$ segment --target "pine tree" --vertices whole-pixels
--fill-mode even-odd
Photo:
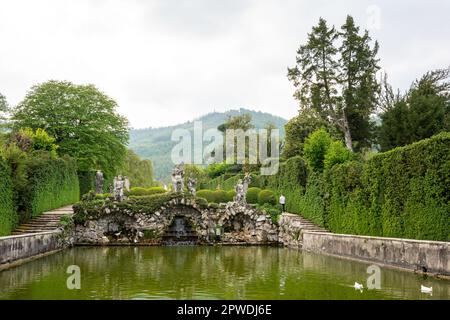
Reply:
[[[341,56],[339,61],[340,67],[340,82],[342,86],[342,103],[338,114],[340,118],[337,123],[341,128],[344,134],[346,146],[351,150],[353,149],[353,141],[358,141],[358,147],[370,146],[371,141],[372,127],[370,121],[370,116],[377,106],[377,93],[380,87],[376,79],[376,73],[379,69],[377,55],[379,47],[377,41],[371,48],[371,38],[366,30],[361,36],[352,16],[348,16],[346,22],[341,28],[342,45],[339,49]]]
[[[370,116],[377,106],[377,97],[379,90],[379,85],[376,80],[376,73],[379,69],[376,56],[378,51],[378,42],[371,48],[371,39],[367,31],[361,35],[352,17],[348,16],[346,22],[341,28],[341,32],[337,32],[334,27],[328,27],[326,21],[321,18],[318,25],[312,28],[312,32],[308,36],[308,42],[299,48],[296,59],[296,67],[288,69],[288,79],[293,82],[296,89],[294,96],[300,103],[300,109],[312,109],[318,112],[322,118],[341,131],[348,149],[353,150],[354,145],[359,149],[370,145],[373,126],[370,121]],[[341,39],[342,45],[337,49],[334,43]]]
[[[338,65],[335,57],[337,50],[334,44],[338,36],[334,27],[329,28],[325,20],[321,18],[318,25],[314,27],[309,35],[307,44],[302,46],[298,49],[296,59],[297,65],[293,68],[288,68],[288,78],[293,82],[295,87],[297,88],[294,97],[300,101],[301,108],[311,108],[318,111],[325,119],[334,108],[336,97],[336,87],[337,77],[336,72]]]

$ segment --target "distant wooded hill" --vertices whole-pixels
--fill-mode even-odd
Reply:
[[[130,131],[130,142],[129,147],[143,158],[151,159],[153,163],[155,179],[167,181],[173,166],[171,159],[171,151],[173,147],[178,142],[172,142],[171,137],[173,130],[181,128],[184,129],[193,130],[193,121],[202,121],[204,131],[211,128],[216,128],[227,120],[229,116],[235,116],[249,113],[252,117],[252,122],[256,129],[263,129],[267,123],[271,123],[280,129],[281,136],[284,136],[284,127],[286,120],[280,117],[268,113],[258,112],[242,108],[238,110],[232,110],[225,112],[213,112],[191,121],[181,124],[173,126],[156,128],[136,129]]]

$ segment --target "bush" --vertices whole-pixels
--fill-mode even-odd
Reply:
[[[344,145],[341,141],[333,141],[330,145],[325,155],[324,160],[324,169],[328,170],[332,167],[337,164],[341,164],[351,160],[353,156],[353,153],[347,148]]]
[[[273,191],[269,190],[262,190],[258,195],[258,204],[261,205],[268,204],[272,205],[276,205],[277,202],[274,194]]]
[[[232,190],[228,191],[227,192],[227,202],[229,202],[233,201],[236,195],[236,191]]]
[[[224,203],[228,202],[228,196],[226,191],[222,190],[215,190],[214,192],[213,190],[213,195],[214,201],[212,202],[219,203]]]
[[[148,188],[136,187],[132,187],[129,192],[126,192],[126,195],[131,196],[143,196],[157,194],[165,193],[167,191],[162,187],[154,187]]]
[[[9,235],[16,225],[17,221],[17,217],[16,213],[14,209],[13,200],[13,193],[12,184],[10,176],[10,171],[4,160],[0,156],[0,236],[4,236]]]
[[[311,134],[305,141],[304,146],[304,156],[307,161],[309,166],[315,171],[322,172],[324,168],[324,162],[325,156],[329,147],[332,142],[332,139],[325,129],[319,129]]]
[[[253,204],[257,204],[258,202],[258,196],[261,191],[261,189],[256,187],[253,187],[249,188],[246,195],[246,199],[247,203]]]
[[[214,192],[211,190],[204,189],[196,192],[196,196],[200,198],[204,198],[205,199],[209,202],[215,202]]]

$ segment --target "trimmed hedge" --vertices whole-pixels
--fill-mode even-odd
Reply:
[[[68,158],[59,158],[55,159],[49,158],[33,158],[30,162],[27,168],[27,174],[28,178],[27,187],[19,192],[21,203],[18,208],[20,213],[19,222],[35,217],[43,212],[74,203],[79,201],[79,184],[75,161]]]
[[[13,200],[13,193],[11,180],[10,175],[10,170],[4,161],[0,156],[0,236],[4,236],[9,235],[15,226],[17,222],[17,216],[14,209]]]
[[[261,205],[269,204],[272,205],[276,205],[276,199],[274,194],[273,191],[269,190],[263,190],[259,192],[258,197],[258,204]]]
[[[252,204],[257,204],[258,202],[258,196],[261,191],[261,189],[257,187],[253,187],[249,188],[246,195],[246,199],[247,203]]]
[[[131,188],[129,192],[126,192],[126,195],[133,196],[141,196],[157,194],[165,193],[167,191],[162,187],[153,187],[147,188],[137,187],[133,187],[135,188]]]
[[[233,193],[224,191],[225,190],[208,190],[205,189],[197,191],[196,196],[202,198],[206,199],[209,203],[218,203],[218,204],[222,203],[226,203],[233,200],[232,199],[230,200],[230,196],[233,197],[234,195]]]
[[[287,165],[283,166],[277,177],[269,177],[268,182],[273,185],[275,180],[276,192],[285,194],[288,211],[301,214],[321,226],[326,226],[331,232],[366,235],[445,241],[450,241],[450,133],[442,133],[429,139],[423,140],[408,146],[381,153],[364,163],[354,161],[334,166],[323,173],[310,172],[304,190],[300,180],[300,185],[291,184],[291,191],[281,182],[290,177],[285,176]],[[303,175],[304,169],[299,167],[299,178]]]

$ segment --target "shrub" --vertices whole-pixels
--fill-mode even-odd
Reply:
[[[258,196],[261,191],[261,189],[256,187],[253,187],[249,188],[246,195],[246,199],[247,203],[253,204],[257,204],[258,202]]]
[[[269,190],[262,190],[258,195],[258,204],[261,205],[268,204],[272,205],[276,205],[276,199],[274,194],[273,191]]]
[[[196,192],[196,196],[200,198],[204,198],[205,199],[209,202],[215,202],[214,192],[211,190],[204,189]]]
[[[341,164],[351,160],[353,156],[353,153],[347,148],[344,145],[341,141],[333,141],[330,145],[325,155],[324,160],[324,169],[329,169],[335,165],[337,164]]]
[[[226,191],[222,190],[215,190],[214,192],[213,190],[213,195],[214,201],[212,202],[219,203],[224,203],[228,202],[228,196]]]
[[[236,196],[236,191],[232,190],[228,191],[227,192],[227,202],[229,202],[233,201],[235,196]]]
[[[324,168],[324,162],[325,156],[329,147],[332,142],[332,139],[328,133],[323,129],[319,129],[311,134],[305,141],[304,146],[304,156],[307,161],[309,166],[315,171],[322,172]]]
[[[13,200],[13,193],[12,184],[10,176],[10,171],[4,160],[0,156],[0,236],[9,235],[14,228],[16,224],[17,220],[17,216],[14,209]]]
[[[131,196],[143,196],[157,194],[165,193],[167,191],[162,187],[154,187],[148,188],[136,187],[132,187],[129,192],[126,192],[126,195]]]

